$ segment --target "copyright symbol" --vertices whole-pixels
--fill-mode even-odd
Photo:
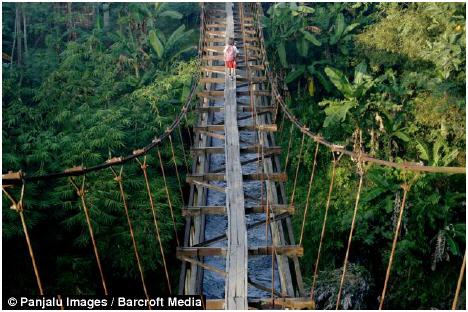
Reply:
[[[12,307],[17,305],[17,299],[13,297],[12,297],[7,300],[9,301],[7,301],[10,306],[12,306]]]

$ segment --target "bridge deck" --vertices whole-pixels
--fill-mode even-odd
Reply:
[[[189,204],[182,211],[186,221],[184,245],[177,250],[177,256],[182,262],[179,290],[179,294],[208,294],[207,307],[217,309],[273,308],[272,304],[285,308],[312,308],[314,303],[305,295],[298,259],[303,253],[302,247],[295,245],[290,215],[295,208],[288,204],[283,183],[287,177],[282,171],[278,155],[282,152],[275,142],[274,134],[277,129],[274,120],[275,107],[267,83],[258,26],[252,11],[254,5],[223,3],[205,5],[206,21],[202,47],[201,69],[203,76],[200,80],[203,90],[199,93],[198,122],[194,129],[194,144],[191,151],[194,158],[192,174],[186,176],[191,190]],[[227,38],[235,38],[239,49],[237,74],[234,80],[229,79],[223,63],[223,50]],[[213,203],[210,199],[216,194],[226,194],[224,202]],[[204,289],[206,278],[215,286],[217,294],[213,298],[213,290]],[[214,276],[223,280],[222,284],[213,280]],[[210,260],[224,256],[224,260]],[[219,292],[224,284],[224,293]],[[259,280],[259,270],[263,275]],[[219,160],[215,166],[213,160]],[[253,242],[252,235],[257,236]]]

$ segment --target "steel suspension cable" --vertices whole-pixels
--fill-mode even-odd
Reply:
[[[404,209],[406,204],[407,194],[410,188],[410,186],[406,183],[401,186],[403,190],[403,198],[401,204],[397,223],[394,235],[389,262],[387,268],[386,275],[382,292],[379,306],[379,310],[382,310],[385,298],[388,283],[392,266],[396,248],[398,238],[402,221]]]
[[[153,218],[153,222],[155,227],[157,239],[158,241],[163,262],[169,293],[172,294],[171,285],[168,271],[164,253],[164,249],[163,247],[159,229],[153,198],[148,177],[147,170],[146,155],[142,164],[138,159],[136,159],[139,164],[144,176],[147,191],[148,195]]]
[[[159,147],[158,145],[157,149],[157,153],[159,160],[161,170],[164,183],[165,190],[168,201],[168,203],[172,220],[174,232],[178,248],[180,244],[177,231],[175,219],[173,211],[173,207],[168,187],[163,163]]]
[[[143,290],[147,299],[150,300],[145,281],[144,272],[141,264],[140,257],[135,237],[132,223],[129,215],[128,206],[123,186],[123,175],[122,177],[123,169],[123,165],[118,175],[112,166],[110,167],[112,172],[114,176],[114,180],[118,184],[121,197],[123,204],[129,230],[130,235],[132,242],[134,252],[137,263],[138,269],[140,274],[140,278],[142,283]],[[149,306],[150,310],[152,308]]]
[[[81,187],[78,186],[72,177],[69,177],[69,181],[74,187],[78,196],[80,197],[82,206],[84,212],[87,225],[89,233],[91,239],[96,260],[99,271],[103,289],[105,295],[108,295],[108,292],[105,280],[101,263],[93,228],[92,226],[88,208],[86,203],[85,196],[86,191],[85,190],[85,182],[86,176],[83,176],[82,180]]]
[[[463,281],[466,265],[466,251],[465,249],[465,254],[463,260],[463,262],[461,267],[459,276],[458,280],[455,294],[452,305],[451,309],[454,310],[456,309],[458,301],[460,291],[462,282]]]
[[[304,233],[305,223],[309,205],[310,201],[310,198],[311,190],[315,174],[317,160],[317,156],[320,144],[316,142],[316,147],[315,149],[313,165],[308,187],[306,202],[301,229],[300,239],[299,241],[299,245],[302,246],[302,242]]]
[[[2,185],[2,189],[5,194],[12,204],[11,209],[15,210],[19,214],[22,226],[23,232],[25,236],[26,242],[31,260],[36,280],[40,295],[44,295],[44,292],[37,264],[33,250],[32,245],[26,223],[23,211],[24,211],[24,203],[25,183],[23,179],[21,189],[20,198],[17,202],[10,193],[6,190],[4,185]]]
[[[331,196],[333,191],[334,180],[336,171],[336,166],[338,162],[342,155],[340,155],[337,159],[333,151],[332,153],[333,157],[332,166],[332,173],[330,182],[328,195],[326,205],[325,213],[323,221],[319,246],[317,254],[317,258],[315,264],[313,279],[311,290],[311,299],[314,300],[314,293],[316,282],[321,253],[321,251],[325,234],[327,219],[329,209],[331,200]]]

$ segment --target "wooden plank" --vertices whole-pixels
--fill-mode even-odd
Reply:
[[[196,111],[200,113],[215,112],[219,112],[224,111],[224,107],[220,106],[212,106],[208,107],[199,107],[195,108]],[[257,113],[269,112],[273,112],[277,109],[273,106],[262,106],[256,108]],[[238,103],[237,107],[237,111],[240,112],[251,112],[252,108],[248,105],[239,105]],[[262,125],[257,129],[266,129],[266,127],[262,127]],[[272,125],[270,126],[275,126],[270,129],[277,129],[276,125]]]
[[[225,300],[223,299],[207,299],[205,303],[205,308],[208,310],[224,310],[225,304]]]
[[[191,148],[191,152],[193,155],[212,154],[224,154],[225,152],[223,147],[201,147],[197,148]],[[281,147],[277,146],[273,146],[275,147],[263,147],[263,151],[266,153],[273,154],[280,154],[281,152]],[[240,152],[247,153],[257,153],[258,149],[258,145],[253,145],[249,146],[240,148]]]
[[[315,309],[315,302],[309,297],[298,297],[294,298],[274,298],[274,302],[271,298],[263,298],[255,300],[249,301],[249,305],[263,309],[273,309],[273,307],[276,309],[282,309],[305,310],[311,310]]]
[[[182,216],[195,216],[203,214],[208,215],[226,215],[226,206],[195,206],[193,207],[186,207],[182,208]],[[294,211],[294,205],[282,205],[277,204],[273,205],[269,205],[267,208],[267,205],[263,205],[245,206],[245,214],[256,213],[266,213],[268,208],[272,212],[279,213],[283,213],[287,212],[293,215]]]
[[[206,31],[205,34],[209,36],[213,36],[226,37],[226,32],[224,31]]]
[[[237,117],[236,80],[231,79],[225,74],[225,88],[224,92],[225,104],[224,116],[225,124],[225,157],[227,193],[226,196],[226,209],[228,220],[227,236],[228,240],[226,258],[226,270],[228,274],[226,278],[225,291],[226,309],[231,310],[244,310],[248,308],[247,299],[248,292],[247,273],[248,256],[247,233],[245,218],[244,198],[242,168],[240,161],[240,152],[239,133]],[[226,31],[226,36],[232,38],[234,35],[233,6],[231,2],[226,2],[226,22],[227,26]]]
[[[201,98],[214,99],[218,98],[222,98],[225,96],[224,95],[223,91],[203,91],[197,93],[197,96]],[[252,91],[252,96],[271,96],[271,92],[269,91],[257,90],[259,91]],[[250,96],[250,95],[249,91],[238,91],[236,96]],[[224,67],[221,68],[223,68],[223,72],[222,72],[224,75]]]
[[[300,297],[296,298],[274,298],[274,308],[276,309],[280,308],[284,309],[301,310],[315,310],[315,302],[309,297]],[[249,309],[273,309],[273,306],[271,298],[263,298],[261,299],[249,299],[248,301]],[[205,306],[207,310],[224,310],[224,299],[209,299],[205,301]],[[271,292],[271,288],[262,287],[265,292]],[[256,287],[258,284],[252,286]]]
[[[239,131],[252,131],[256,130],[262,132],[276,132],[277,128],[276,124],[259,124],[255,125],[246,125],[238,126]],[[224,131],[224,125],[220,124],[216,125],[197,126],[193,127],[193,131],[195,132],[206,131]],[[221,111],[223,110],[218,110]]]
[[[198,132],[206,135],[210,137],[215,138],[221,140],[225,140],[225,136],[222,134],[217,133],[209,131],[201,130],[198,131]]]
[[[254,256],[271,255],[273,251],[278,255],[282,255],[290,257],[295,256],[303,256],[303,247],[296,245],[288,245],[286,246],[264,246],[252,247],[248,248],[248,254]],[[218,256],[226,256],[228,249],[220,247],[178,247],[176,253],[177,257],[195,257]],[[244,220],[241,221],[245,224]]]
[[[222,54],[218,54],[220,55],[206,55],[202,57],[202,61],[212,60],[213,61],[223,61],[224,63],[224,55]],[[236,63],[239,64],[243,62],[245,58],[243,54],[240,54],[238,55],[239,61]],[[259,59],[255,57],[249,57],[249,61],[258,61]],[[223,82],[224,84],[224,81]]]
[[[225,71],[225,66],[201,66],[201,68],[200,69],[205,72],[224,73]],[[250,65],[250,69],[253,71],[260,71],[264,70],[264,66],[262,65]],[[257,92],[265,92],[262,90],[260,91],[254,91]],[[269,90],[267,96],[271,93]],[[239,91],[241,92],[246,92],[244,91]],[[244,65],[240,66],[243,67],[244,67]],[[238,91],[237,91],[238,94],[240,92]]]
[[[203,181],[198,180],[193,178],[189,179],[187,179],[186,182],[190,184],[193,184],[201,186],[205,188],[211,189],[216,191],[224,193],[225,191],[225,189],[221,187],[215,185],[209,184]]]
[[[259,180],[270,181],[283,182],[287,181],[287,174],[283,172],[277,173],[254,173],[242,174],[241,178],[245,181],[250,181]],[[223,181],[227,180],[224,173],[204,173],[202,174],[195,174],[187,175],[186,180],[188,183],[192,183],[192,180],[201,181]]]
[[[204,263],[195,259],[185,256],[182,256],[178,257],[179,260],[189,262],[196,265],[208,270],[215,272],[224,277],[228,274],[227,273],[215,267]]]

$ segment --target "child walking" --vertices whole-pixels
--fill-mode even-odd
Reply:
[[[238,53],[238,50],[234,43],[234,42],[233,38],[229,38],[227,44],[224,49],[224,55],[225,65],[228,69],[228,73],[231,80],[233,80],[235,76],[236,62],[236,57]]]

